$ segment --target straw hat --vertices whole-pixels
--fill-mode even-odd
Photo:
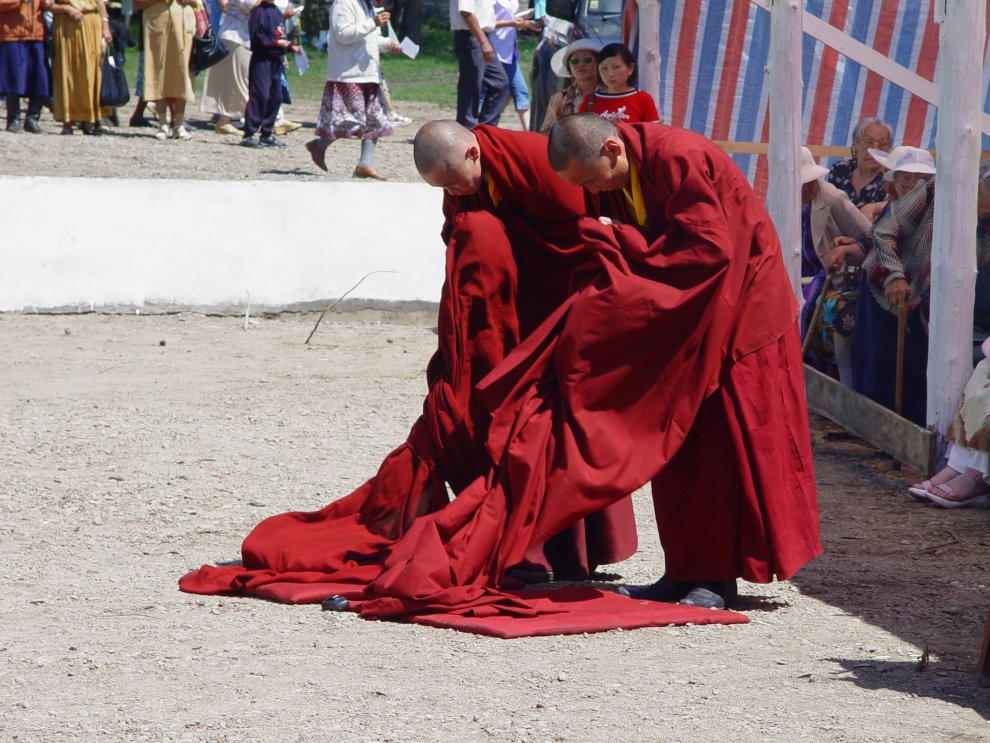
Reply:
[[[552,57],[550,63],[551,68],[557,76],[566,78],[571,76],[567,63],[567,61],[572,53],[578,51],[589,51],[596,54],[602,49],[602,44],[591,39],[584,38],[573,42],[565,47],[556,51]]]
[[[829,172],[828,168],[820,165],[816,162],[809,148],[802,146],[801,149],[800,166],[801,182],[803,185],[820,178]]]

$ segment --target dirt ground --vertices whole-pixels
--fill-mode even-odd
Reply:
[[[980,741],[990,739],[990,692],[974,687],[975,665],[990,595],[984,567],[989,539],[986,511],[945,512],[913,502],[904,489],[917,473],[892,471],[891,460],[819,418],[812,421],[825,553],[788,583],[742,586],[741,610],[752,620],[745,626],[682,627],[507,641],[245,599],[200,598],[178,592],[175,581],[191,567],[238,558],[241,539],[262,518],[281,511],[318,508],[371,477],[385,453],[404,439],[422,404],[425,365],[436,343],[430,312],[334,314],[308,347],[302,344],[316,316],[291,314],[256,321],[201,315],[0,315],[0,534],[6,590],[0,604],[0,739],[24,741],[682,741]],[[313,167],[302,145],[311,136],[316,105],[298,104],[290,114],[308,127],[287,137],[284,150],[251,151],[197,126],[192,142],[156,142],[151,131],[125,128],[111,137],[57,136],[59,126],[47,119],[45,136],[0,134],[0,175],[230,179],[348,179],[357,158],[357,142],[336,142],[328,153],[329,175]],[[415,122],[381,143],[374,165],[398,180],[416,180],[410,141],[418,124],[453,112],[426,105],[401,104]],[[649,495],[636,494],[641,552],[613,569],[620,581],[644,582],[660,576],[662,564]]]
[[[20,741],[978,741],[990,739],[988,692],[974,687],[976,656],[990,594],[986,584],[987,511],[940,511],[911,501],[903,487],[914,473],[892,472],[890,460],[817,418],[812,424],[826,553],[787,583],[742,586],[741,608],[750,625],[666,628],[508,641],[253,600],[196,597],[178,592],[175,580],[191,567],[238,558],[241,538],[264,516],[292,509],[314,509],[360,484],[403,437],[422,406],[425,364],[437,342],[430,312],[332,315],[308,347],[302,344],[316,316],[288,314],[245,324],[240,317],[0,314],[0,338],[5,349],[0,397],[0,532],[6,582],[0,619],[0,737]],[[641,551],[613,569],[625,582],[654,579],[662,569],[649,495],[636,494]],[[918,668],[926,645],[931,661]]]

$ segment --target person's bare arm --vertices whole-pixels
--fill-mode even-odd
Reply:
[[[482,53],[484,61],[487,63],[494,61],[495,57],[495,53],[486,33],[482,29],[475,14],[465,11],[459,11],[467,26],[469,31],[479,43]]]

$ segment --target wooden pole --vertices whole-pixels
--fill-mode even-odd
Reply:
[[[898,310],[897,339],[896,354],[894,412],[902,416],[905,339],[906,333],[906,321],[907,311],[906,307],[902,306]]]
[[[776,227],[782,247],[784,261],[796,297],[802,302],[800,277],[801,271],[801,208],[800,199],[801,187],[799,166],[801,139],[801,94],[802,4],[797,0],[772,0],[771,9],[770,43],[768,56],[770,125],[768,146],[769,184],[767,203],[768,211]]]
[[[638,55],[637,64],[639,88],[652,96],[659,112],[660,72],[659,36],[660,0],[638,0]],[[663,111],[660,111],[661,119],[667,121]]]
[[[940,79],[938,122],[936,145],[938,150],[931,278],[931,314],[927,379],[927,423],[943,436],[954,415],[965,385],[972,372],[972,330],[976,269],[975,251],[977,222],[976,201],[980,142],[982,62],[986,29],[986,0],[939,0],[935,5],[935,19],[940,25],[939,75]]]

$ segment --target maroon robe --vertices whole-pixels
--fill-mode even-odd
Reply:
[[[798,567],[821,551],[811,452],[794,299],[781,259],[781,250],[771,221],[741,172],[713,142],[688,130],[652,125],[619,125],[618,129],[639,179],[647,214],[646,227],[636,227],[621,190],[588,196],[589,214],[608,216],[622,225],[615,228],[616,239],[635,270],[666,284],[667,323],[658,341],[679,348],[676,365],[663,372],[664,384],[678,391],[677,427],[686,427],[686,435],[669,438],[663,457],[667,462],[652,481],[655,507],[668,576],[678,580],[743,578],[760,582],[789,577]]]

